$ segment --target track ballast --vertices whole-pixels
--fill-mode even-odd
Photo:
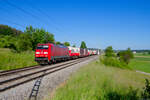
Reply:
[[[1,81],[0,82],[0,92],[2,92],[17,86],[25,83],[36,79],[43,76],[56,72],[63,69],[71,66],[84,61],[92,57],[92,56],[90,57],[82,58],[69,61],[65,62],[63,62],[49,66],[48,65],[46,66],[32,66],[28,68],[27,67],[25,68],[13,70],[1,72],[0,75],[0,80],[3,80]]]

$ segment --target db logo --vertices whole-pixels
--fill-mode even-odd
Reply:
[[[43,54],[43,51],[41,51],[41,54]]]

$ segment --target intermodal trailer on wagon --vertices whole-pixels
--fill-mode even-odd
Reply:
[[[71,59],[78,58],[80,54],[80,48],[74,47],[69,46],[68,49],[69,47],[69,54],[71,58]]]

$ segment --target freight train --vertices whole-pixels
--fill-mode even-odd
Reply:
[[[63,61],[72,59],[76,59],[77,58],[90,56],[99,54],[99,52],[100,54],[99,49],[90,48],[86,49],[74,47],[68,46],[70,47],[67,47],[63,45],[58,45],[50,43],[45,43],[47,44],[38,44],[36,48],[35,55],[35,61],[42,65],[43,64],[47,64],[56,63],[58,61]]]

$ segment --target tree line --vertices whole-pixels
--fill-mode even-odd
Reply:
[[[48,32],[41,28],[41,29],[31,27],[33,26],[26,27],[25,31],[23,32],[18,30],[14,30],[14,29],[8,26],[4,25],[0,25],[0,47],[3,48],[9,48],[17,52],[20,52],[30,50],[35,50],[37,44],[40,43],[45,43],[49,42],[54,43],[55,39],[54,40],[54,35],[52,33]]]
[[[54,34],[51,33],[47,31],[42,28],[33,28],[32,26],[26,27],[27,28],[23,31],[25,32],[23,32],[14,28],[12,28],[6,25],[0,25],[0,48],[9,48],[14,51],[17,52],[21,52],[29,50],[35,50],[36,47],[38,43],[51,43],[59,45],[61,45],[61,44],[66,46],[70,46],[70,43],[68,42],[60,43],[62,42],[56,41],[55,42]],[[87,48],[86,45],[86,44],[83,40],[81,43],[81,48]],[[76,47],[74,44],[73,47]]]

